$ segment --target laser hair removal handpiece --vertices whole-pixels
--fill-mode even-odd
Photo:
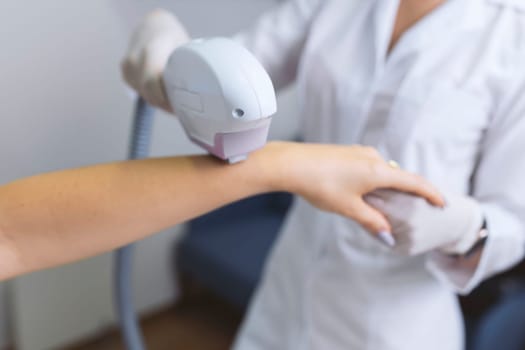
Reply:
[[[232,163],[245,159],[249,153],[263,146],[266,142],[272,115],[276,112],[276,99],[272,82],[260,63],[243,47],[228,39],[221,38],[195,40],[175,50],[169,60],[163,76],[168,99],[190,139],[216,156]],[[128,350],[144,350],[144,343],[134,309],[131,285],[132,273],[133,244],[119,249],[116,253],[114,277],[116,309],[123,334],[125,345]],[[131,159],[148,157],[154,110],[140,97],[135,107],[129,157]]]
[[[208,39],[196,39],[176,49],[169,59],[163,75],[165,89],[169,101],[189,138],[212,154],[231,163],[244,160],[249,153],[265,145],[272,116],[276,111],[276,100],[274,87],[269,76],[258,60],[246,49],[232,40],[224,38],[212,38]]]

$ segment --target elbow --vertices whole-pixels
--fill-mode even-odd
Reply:
[[[15,235],[10,228],[10,223],[7,202],[8,193],[4,192],[4,187],[0,186],[0,281],[2,281],[16,276],[24,272],[25,270],[21,252],[15,239]]]
[[[18,275],[23,271],[22,267],[20,255],[15,245],[10,236],[2,226],[1,217],[0,219],[0,281],[2,281],[14,277]]]

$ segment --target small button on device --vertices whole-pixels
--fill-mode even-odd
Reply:
[[[242,109],[238,108],[237,108],[232,111],[232,115],[237,118],[241,118],[243,117],[245,113]]]

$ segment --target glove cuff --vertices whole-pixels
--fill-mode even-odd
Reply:
[[[484,218],[480,205],[473,199],[469,197],[463,196],[462,197],[448,198],[449,200],[448,205],[454,205],[462,208],[462,211],[465,218],[464,226],[460,228],[459,235],[459,239],[453,243],[444,246],[438,249],[441,252],[447,254],[462,255],[469,251],[479,239],[480,232],[482,229]]]

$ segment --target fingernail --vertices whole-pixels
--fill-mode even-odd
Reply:
[[[389,232],[385,231],[382,231],[377,234],[377,236],[378,238],[389,247],[393,247],[397,244],[396,243],[394,236]]]

